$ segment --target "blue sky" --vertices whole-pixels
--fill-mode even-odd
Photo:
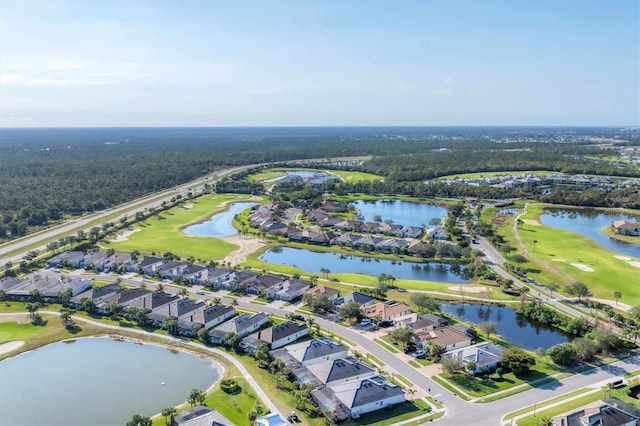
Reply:
[[[640,125],[640,3],[636,0],[530,0],[437,1],[327,0],[309,1],[81,0],[2,0],[0,7],[0,127],[135,126],[474,125]]]

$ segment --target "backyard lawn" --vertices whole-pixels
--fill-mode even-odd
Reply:
[[[166,252],[170,252],[183,258],[192,257],[205,261],[221,259],[238,248],[237,246],[212,237],[197,237],[189,236],[182,231],[186,226],[205,221],[215,214],[225,210],[227,203],[246,200],[248,196],[232,194],[213,195],[185,201],[183,205],[161,213],[133,226],[134,232],[124,241],[102,242],[104,247],[119,250],[137,250],[145,255],[154,252],[161,255]]]

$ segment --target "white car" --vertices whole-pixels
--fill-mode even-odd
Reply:
[[[366,326],[371,324],[371,320],[367,319],[365,319],[360,322],[361,327],[362,326]]]

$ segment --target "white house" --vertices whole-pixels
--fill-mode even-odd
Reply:
[[[457,348],[449,351],[443,354],[443,357],[454,358],[458,358],[465,365],[470,362],[474,362],[476,366],[475,372],[478,373],[487,370],[495,369],[500,361],[506,349],[489,342],[485,342],[474,345],[461,348]]]
[[[330,387],[334,394],[348,410],[351,418],[358,418],[364,414],[403,403],[405,400],[405,392],[399,387],[389,383],[383,378],[379,376],[375,376],[361,381],[354,381]]]
[[[261,330],[247,337],[247,343],[251,346],[256,346],[257,343],[263,342],[267,344],[271,350],[280,348],[297,340],[304,336],[308,335],[308,328],[306,325],[288,321],[278,325]]]

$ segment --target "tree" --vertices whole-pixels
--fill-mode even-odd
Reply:
[[[616,305],[618,304],[618,300],[622,297],[622,293],[619,291],[615,291],[614,293],[614,297],[616,301]]]
[[[538,242],[538,241],[534,239],[532,242],[533,242],[533,250],[535,253],[536,249],[536,245]]]
[[[591,296],[591,292],[586,284],[579,282],[574,282],[566,287],[566,291],[569,295],[578,297],[579,301],[581,301],[583,297],[587,297]]]
[[[413,329],[405,326],[406,327],[398,327],[393,329],[388,335],[391,340],[395,342],[401,342],[404,346],[411,341],[415,337],[415,333]]]
[[[177,412],[176,408],[172,406],[171,407],[167,407],[162,409],[162,414],[165,418],[165,424],[168,426],[173,422],[173,417]]]
[[[410,303],[416,306],[422,311],[422,310],[430,312],[441,312],[441,307],[440,303],[436,300],[423,293],[415,292],[410,293]]]
[[[7,303],[7,296],[5,291],[1,289],[0,290],[0,302],[6,303],[4,304],[6,305]]]
[[[360,309],[361,305],[354,301],[350,301],[342,306],[339,310],[339,314],[342,319],[348,319],[351,323],[359,317],[361,313]]]
[[[29,311],[29,315],[31,319],[36,319],[37,317],[37,311],[40,309],[41,305],[39,302],[35,302],[31,303],[26,303],[25,308]]]
[[[448,374],[452,374],[463,369],[462,361],[457,357],[453,356],[454,357],[443,357],[441,360],[442,367],[444,372]]]
[[[512,371],[517,376],[523,375],[529,372],[531,366],[535,365],[535,358],[525,351],[519,348],[510,348],[502,355],[501,363],[504,367]]]
[[[489,339],[491,334],[495,334],[497,330],[497,325],[495,322],[491,321],[484,321],[477,326],[487,335],[487,339]]]
[[[552,421],[550,417],[546,416],[539,418],[536,424],[536,426],[554,426],[554,422]]]
[[[169,317],[164,319],[163,324],[163,328],[165,328],[169,333],[173,335],[177,334],[177,326],[178,322],[175,318],[171,317]]]
[[[187,398],[187,402],[189,402],[192,407],[203,404],[203,403],[205,399],[205,392],[199,389],[194,388],[190,390],[190,391]]]
[[[553,297],[553,293],[559,288],[559,285],[558,284],[554,282],[551,282],[547,284],[546,287],[550,292],[551,297]]]
[[[574,362],[577,357],[575,346],[569,343],[562,343],[553,346],[548,349],[546,353],[551,358],[553,362],[561,366],[570,366]]]
[[[575,348],[577,358],[583,361],[588,361],[592,359],[595,354],[598,350],[598,345],[593,341],[587,338],[579,337],[572,341]]]
[[[87,297],[82,299],[82,308],[85,312],[89,313],[93,313],[95,312],[97,307],[95,302],[90,298]]]
[[[134,414],[130,420],[126,423],[126,426],[152,426],[152,421],[150,417],[139,415],[141,414]]]
[[[67,289],[58,293],[58,298],[60,302],[63,306],[66,306],[69,302],[72,296],[72,290],[73,289],[69,288]]]

